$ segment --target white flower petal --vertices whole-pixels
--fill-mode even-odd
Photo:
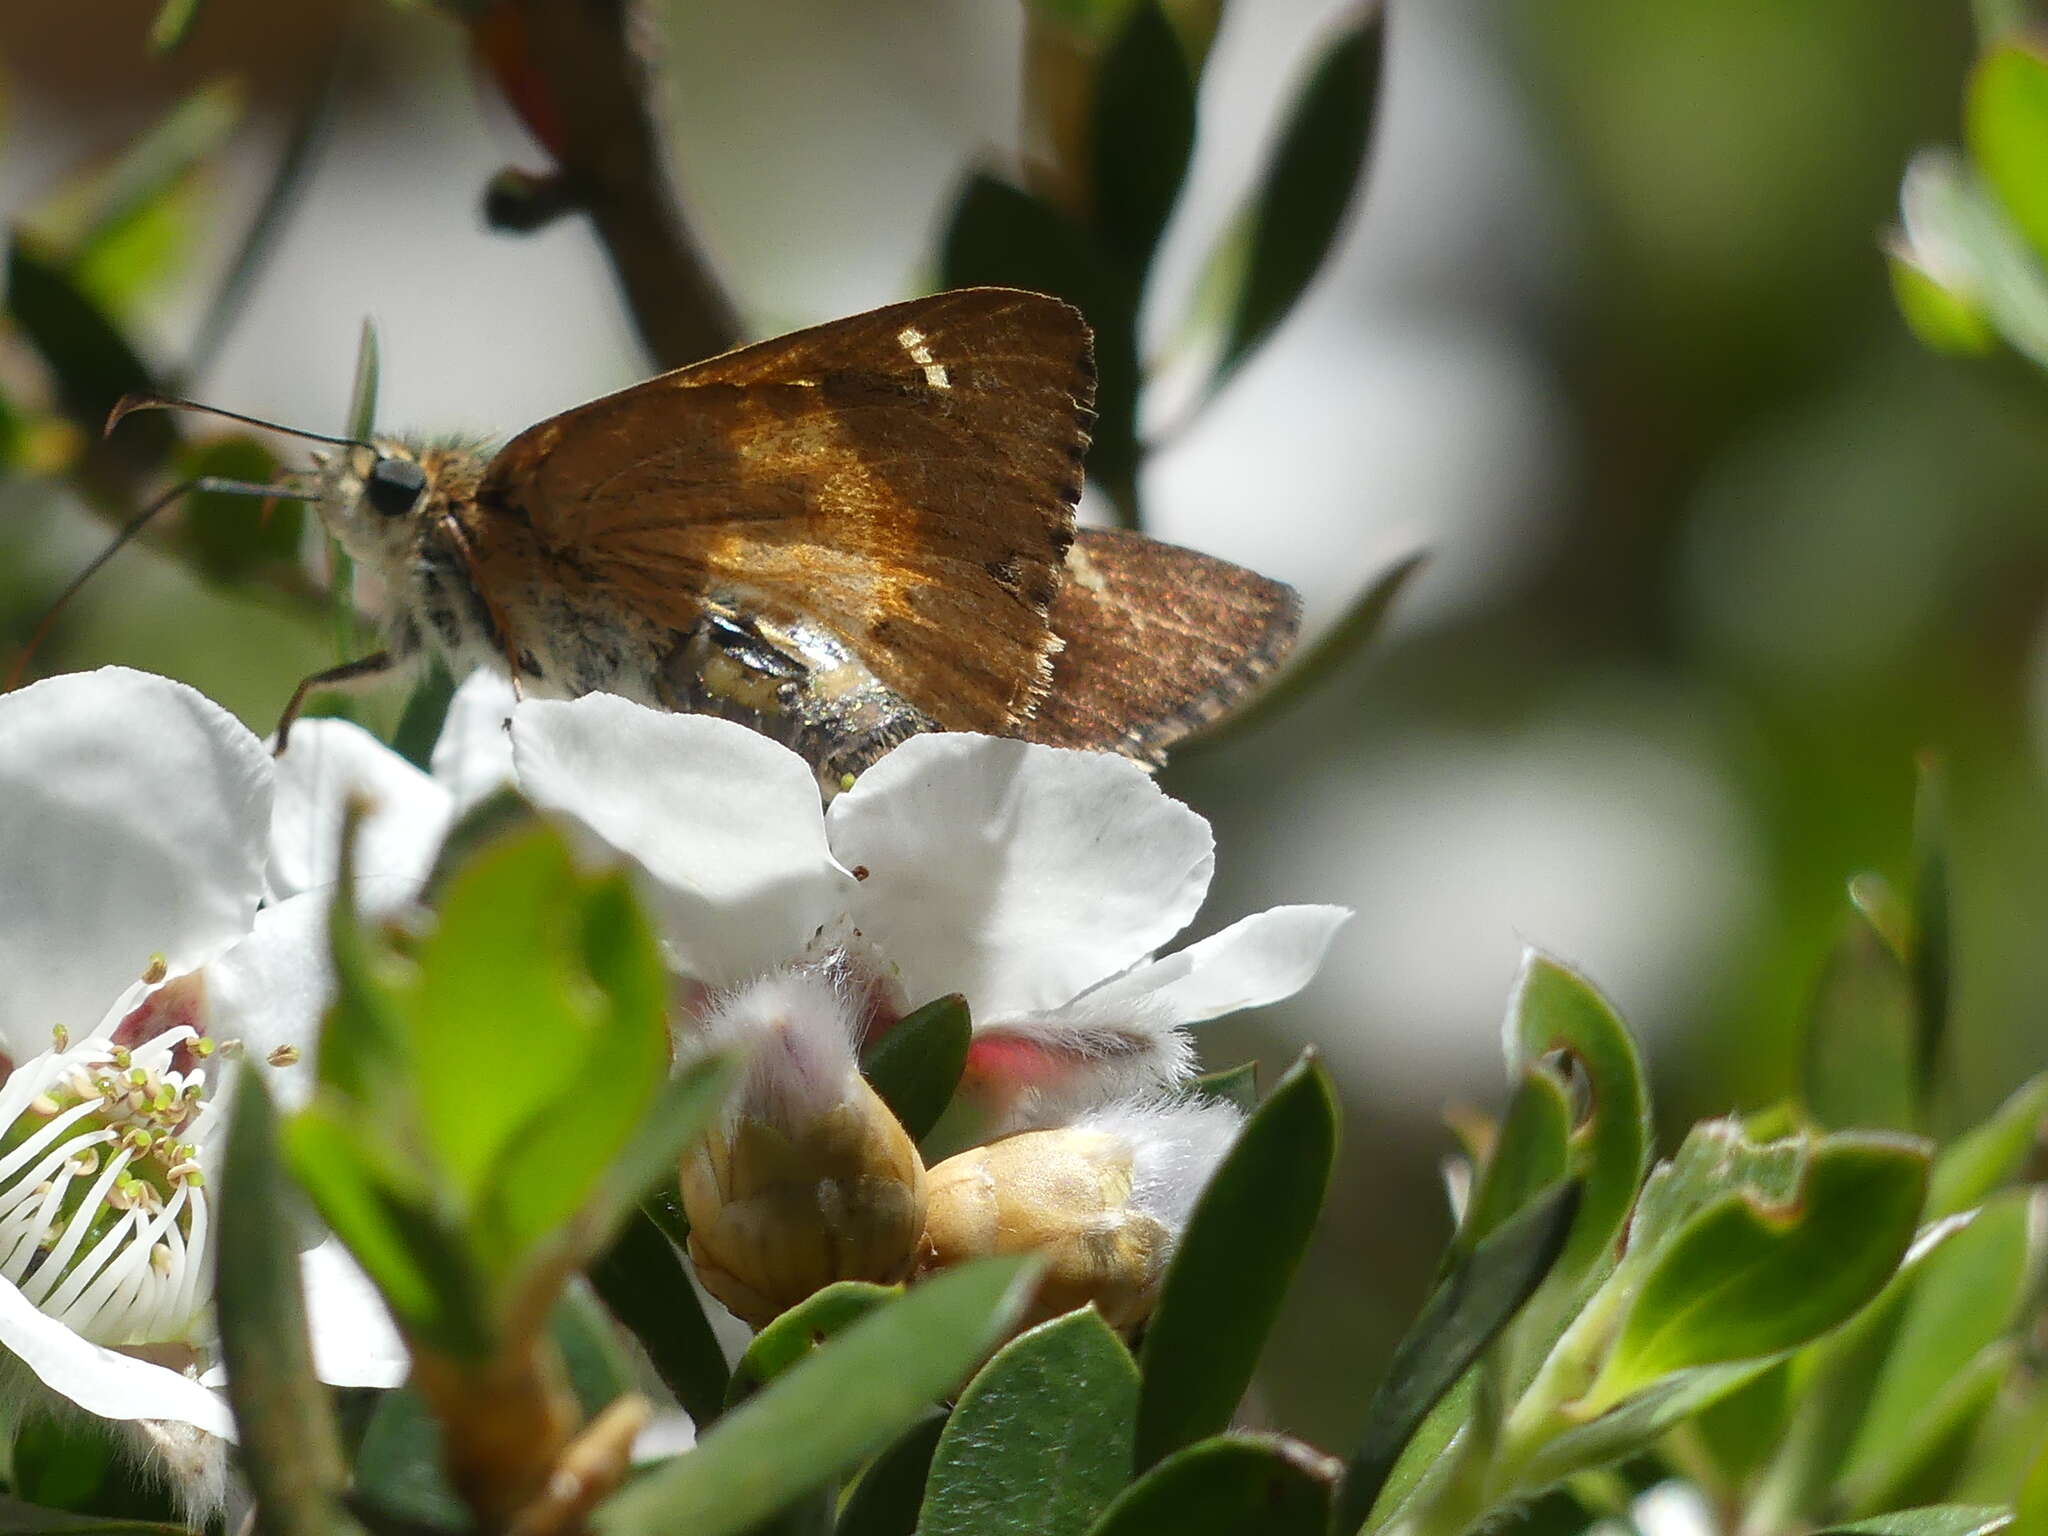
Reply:
[[[0,1348],[20,1359],[45,1385],[98,1417],[119,1420],[156,1419],[187,1423],[228,1440],[234,1437],[233,1421],[224,1400],[199,1382],[168,1368],[93,1344],[32,1305],[14,1285],[0,1280]]]
[[[330,1237],[301,1254],[301,1272],[317,1376],[333,1385],[385,1388],[399,1385],[409,1372],[410,1360],[404,1345],[373,1285],[336,1238]]]
[[[204,961],[245,933],[263,888],[264,844],[272,807],[273,767],[267,750],[242,723],[189,687],[128,669],[54,677],[0,697],[0,978],[0,1044],[40,1049],[55,1023],[82,1031],[162,952],[174,973]]]
[[[792,960],[816,928],[841,909],[853,882],[831,859],[815,777],[804,760],[752,730],[714,718],[661,713],[610,695],[594,694],[569,702],[523,702],[513,714],[513,751],[521,788],[539,805],[569,813],[606,843],[636,859],[653,879],[649,897],[662,913],[675,958],[687,972],[715,986],[729,985]]]
[[[250,936],[206,967],[207,1032],[218,1040],[240,1039],[248,1063],[262,1063],[282,1047],[298,1051],[299,1063],[270,1070],[267,1080],[273,1094],[286,1110],[301,1106],[312,1087],[312,1059],[322,1015],[332,994],[332,975],[326,928],[329,899],[325,892],[317,892],[293,898],[258,912]]]
[[[353,722],[334,719],[302,720],[292,731],[287,752],[277,760],[277,798],[272,820],[268,871],[271,890],[280,897],[329,890],[337,877],[343,812],[351,795],[368,803],[356,846],[359,900],[372,907],[386,907],[411,900],[427,873],[452,814],[450,792]]]
[[[1086,994],[1085,1001],[1099,1005],[1142,1002],[1174,1025],[1195,1024],[1290,997],[1313,979],[1338,929],[1354,915],[1347,907],[1294,904],[1254,914],[1181,951],[1139,965]]]
[[[507,726],[516,699],[509,681],[495,670],[479,669],[456,689],[429,762],[434,777],[450,794],[457,814],[496,790],[515,782],[511,743]]]
[[[827,816],[833,852],[845,866],[868,871],[851,907],[856,925],[897,964],[913,1001],[961,990],[978,1016],[999,1017],[1057,1007],[1097,980],[1126,969],[1158,948],[1193,919],[1213,874],[1213,838],[1204,819],[1163,793],[1140,766],[1119,757],[968,735],[936,734],[914,737],[883,758],[833,803]]]

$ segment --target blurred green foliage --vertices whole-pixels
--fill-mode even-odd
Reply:
[[[1558,0],[1502,10],[1495,39],[1534,115],[1576,234],[1574,283],[1563,311],[1514,314],[1557,376],[1582,471],[1553,553],[1533,579],[1339,679],[1283,744],[1178,770],[1177,785],[1250,841],[1271,775],[1364,739],[1451,722],[1511,733],[1614,677],[1644,678],[1701,717],[1762,840],[1762,911],[1656,1058],[1668,1149],[1697,1115],[1806,1098],[1820,1126],[1882,1125],[1947,1137],[1978,1122],[2048,1056],[2044,793],[2030,704],[2048,574],[2040,384],[2006,354],[2048,356],[2048,311],[2028,264],[2041,251],[2040,58],[2010,42],[1980,66],[1968,15],[1900,0],[1686,1]],[[1688,1472],[1721,1489],[1756,1488],[1802,1518],[1830,1499],[1845,1520],[1950,1481],[1967,1442],[1988,1500],[1997,1456],[2023,1470],[2045,1424],[1993,1396],[2012,1344],[1997,1306],[1958,1321],[1958,1296],[2011,1293],[2017,1197],[1998,1196],[1975,1225],[1906,1268],[1856,1324],[1798,1357],[1816,1409],[1785,1404],[1787,1365],[1714,1379],[1783,1435],[1745,1438],[1711,1410],[1674,1441]],[[217,206],[196,166],[219,145],[234,94],[200,91],[114,162],[49,199],[11,246],[10,334],[54,375],[42,392],[0,384],[6,510],[44,512],[60,474],[104,511],[133,508],[138,481],[172,465],[252,452],[234,439],[191,446],[138,420],[118,460],[88,446],[114,393],[178,374],[142,358],[124,329]],[[204,508],[79,603],[44,655],[45,668],[134,658],[198,684],[262,724],[295,679],[331,657],[334,621],[313,594],[209,586],[290,554],[290,521],[249,526],[242,504]],[[1281,1418],[1341,1444],[1376,1411],[1328,1363],[1386,1356],[1430,1274],[1435,1133],[1409,1120],[1357,1130],[1337,1174],[1347,1232],[1313,1257],[1268,1363]],[[1105,335],[1112,474],[1136,463],[1136,306],[1181,135],[1158,136],[1145,227],[1107,232],[1023,186],[985,177],[957,207],[947,270],[1059,288],[1087,306]],[[1911,824],[1916,756],[1931,746],[1947,761],[1955,942],[1941,1077],[1926,1072],[1927,972],[1914,943],[1880,921],[1868,874],[1922,902]],[[1451,1253],[1472,1254],[1593,1151],[1555,1143],[1572,1088],[1535,1049],[1521,1062],[1501,1141]],[[1931,1214],[1978,1205],[2021,1166],[2042,1106],[2037,1078],[2002,1116],[1947,1147],[1932,1171]],[[1109,1511],[1127,1521],[1152,1497],[1182,1511],[1296,1464],[1267,1447],[1203,1442],[1167,1457]],[[1245,271],[1313,272],[1283,240],[1315,229],[1274,225],[1261,208],[1234,227],[1209,266],[1242,286],[1204,299],[1232,337],[1259,335],[1279,310]],[[0,626],[20,636],[92,543],[76,524],[55,556],[16,515],[0,526]],[[1110,47],[1126,28],[1170,22],[1189,79],[1200,78],[1213,6],[1049,3],[1033,9]],[[1358,129],[1318,87],[1368,46],[1357,30],[1326,55],[1286,134],[1321,219],[1341,182],[1309,162]],[[67,1450],[40,1484],[34,1444],[17,1451],[18,1490],[113,1512],[166,1512]],[[1952,144],[1968,156],[1920,160],[1907,210],[1945,225],[1932,250],[1976,250],[1985,273],[1958,288],[1941,256],[1893,237],[1901,172],[1923,146]],[[1919,1536],[1983,1528],[1968,1512],[1866,1528]],[[2048,1511],[2048,1460],[2034,1451],[2034,1511]],[[193,6],[168,5],[161,37],[190,25]],[[1132,70],[1165,67],[1158,28]],[[1910,344],[1918,337],[1979,364],[1967,370]],[[1440,1400],[1472,1412],[1469,1377]]]

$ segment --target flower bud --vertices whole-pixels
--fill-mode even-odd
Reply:
[[[1150,1315],[1160,1281],[1198,1193],[1235,1136],[1241,1116],[1220,1101],[1123,1101],[1084,1116],[1068,1127],[1020,1133],[947,1159],[932,1169],[920,1274],[990,1255],[1039,1254],[1045,1265],[1037,1292],[1020,1326],[1026,1327],[1090,1303],[1112,1327],[1131,1329]]]
[[[716,1129],[685,1153],[680,1166],[681,1198],[690,1225],[689,1252],[705,1287],[735,1315],[758,1327],[828,1284],[842,1280],[900,1282],[911,1268],[926,1209],[926,1173],[913,1141],[859,1072],[855,1051],[859,1011],[828,978],[812,971],[788,971],[754,982],[715,1006],[701,1031],[705,1046],[752,1049],[748,1070]]]

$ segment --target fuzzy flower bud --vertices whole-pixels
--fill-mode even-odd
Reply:
[[[1127,1100],[1084,1115],[1068,1127],[1019,1133],[948,1159],[932,1169],[921,1274],[989,1255],[1037,1253],[1046,1267],[1023,1327],[1092,1303],[1112,1327],[1131,1329],[1150,1314],[1164,1270],[1199,1192],[1230,1145],[1242,1120],[1235,1108],[1219,1102],[1192,1100]]]
[[[915,1144],[859,1072],[856,1050],[860,1011],[844,989],[819,972],[794,970],[760,979],[713,1006],[699,1037],[706,1047],[736,1046],[752,1050],[748,1072],[717,1127],[683,1156],[680,1172],[681,1201],[690,1223],[689,1252],[704,1286],[732,1312],[756,1327],[837,1280],[902,1281],[912,1265],[925,1214],[927,1178]]]

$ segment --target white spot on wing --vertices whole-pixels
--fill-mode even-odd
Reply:
[[[950,389],[950,380],[946,367],[936,362],[923,332],[913,326],[907,326],[898,333],[897,340],[914,362],[923,369],[928,386],[935,389]]]

